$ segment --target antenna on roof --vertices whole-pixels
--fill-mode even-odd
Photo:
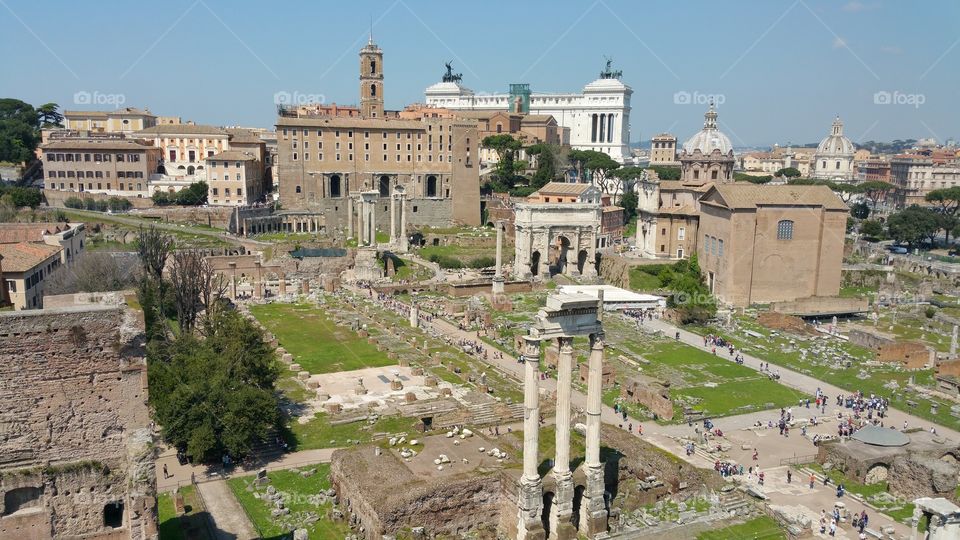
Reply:
[[[368,43],[372,45],[373,43],[373,33],[372,28],[373,30],[373,25],[372,14],[370,14],[370,23],[369,38]]]

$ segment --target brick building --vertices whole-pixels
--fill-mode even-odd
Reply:
[[[155,175],[157,168],[161,162],[161,152],[159,148],[128,139],[78,138],[53,140],[41,146],[44,164],[45,188],[51,190],[100,193],[128,197],[149,197],[148,186],[151,175]]]

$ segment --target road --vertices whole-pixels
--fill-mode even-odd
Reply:
[[[224,480],[218,480],[198,484],[197,488],[203,501],[211,523],[214,527],[216,540],[252,540],[260,538],[243,509]]]

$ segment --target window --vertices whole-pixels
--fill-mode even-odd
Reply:
[[[777,231],[777,240],[791,240],[793,237],[793,228],[794,222],[791,220],[782,220],[778,222]]]
[[[716,180],[718,177],[718,171],[714,170],[712,171],[711,172],[711,178],[712,180]]]
[[[681,226],[678,230],[678,240],[685,240],[685,228]]]
[[[297,185],[295,189],[296,194],[297,193],[301,193],[302,191],[302,190],[301,186]]]
[[[724,247],[724,243],[722,239],[718,239],[718,255],[719,257],[723,257]]]

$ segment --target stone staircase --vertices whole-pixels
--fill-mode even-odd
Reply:
[[[473,426],[484,426],[511,422],[523,418],[524,411],[522,402],[509,405],[492,401],[472,405],[466,412],[468,414],[455,414],[447,415],[434,421],[434,427],[440,429],[448,428],[458,424]]]
[[[720,507],[724,513],[731,514],[735,514],[739,516],[748,516],[758,512],[752,503],[739,489],[734,489],[729,491],[721,493],[719,497],[720,501]]]

